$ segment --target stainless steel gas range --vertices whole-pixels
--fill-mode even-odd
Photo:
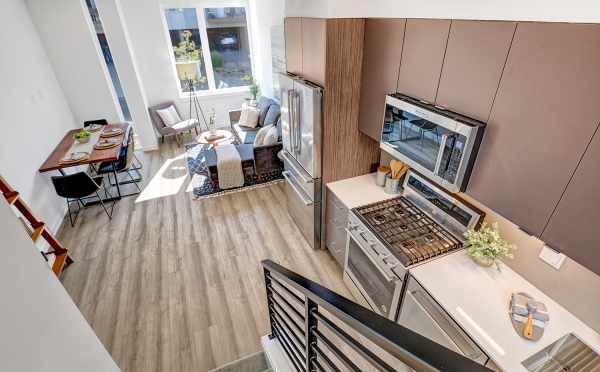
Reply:
[[[392,320],[396,320],[399,304],[406,279],[410,268],[462,248],[464,232],[480,223],[484,214],[448,193],[417,173],[410,171],[406,176],[401,196],[391,199],[352,209],[349,215],[344,279],[350,286],[354,286],[372,309],[380,314]]]

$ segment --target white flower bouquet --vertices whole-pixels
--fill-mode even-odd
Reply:
[[[466,253],[478,263],[484,266],[491,266],[495,264],[497,269],[500,270],[500,259],[505,257],[513,259],[513,252],[516,248],[516,245],[506,242],[500,235],[498,223],[488,224],[484,222],[479,230],[475,230],[471,229],[465,233],[466,241]]]

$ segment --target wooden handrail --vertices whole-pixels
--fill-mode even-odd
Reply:
[[[53,254],[55,258],[52,266],[52,270],[57,276],[61,274],[64,269],[73,262],[67,250],[48,230],[45,223],[37,219],[26,204],[21,198],[19,192],[13,189],[4,178],[0,175],[0,190],[10,206],[14,206],[29,223],[33,231],[30,236],[34,243],[38,240],[40,236],[46,240],[52,249],[52,251],[42,253],[43,257],[47,259],[47,255]]]

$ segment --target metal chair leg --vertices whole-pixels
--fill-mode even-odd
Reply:
[[[131,174],[129,170],[126,172],[129,177],[137,189],[139,193],[140,191],[141,193],[141,190],[134,178]]]
[[[112,211],[111,209],[111,213],[109,213],[103,201],[100,197],[99,193],[96,190],[96,195],[98,198],[102,207],[109,218],[109,220],[112,220],[112,215],[113,209]],[[114,202],[113,204],[113,208],[114,210]]]
[[[74,227],[74,223],[71,212],[70,203],[69,199],[67,198],[66,200],[68,211],[70,223],[72,227]]]

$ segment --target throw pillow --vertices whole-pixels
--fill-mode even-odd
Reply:
[[[263,140],[262,146],[263,145],[264,146],[276,144],[278,141],[278,134],[277,127],[270,125],[268,131]]]
[[[176,110],[173,105],[172,105],[164,109],[158,110],[157,109],[157,113],[163,122],[166,126],[171,127],[176,124],[180,122],[181,122],[181,118]]]
[[[254,140],[254,146],[256,147],[263,146],[263,145],[265,138],[273,126],[271,124],[270,126],[266,126],[261,128],[257,133]]]
[[[238,121],[238,125],[252,128],[256,128],[258,123],[259,116],[259,112],[257,108],[248,105],[244,103],[242,107],[239,123]]]

